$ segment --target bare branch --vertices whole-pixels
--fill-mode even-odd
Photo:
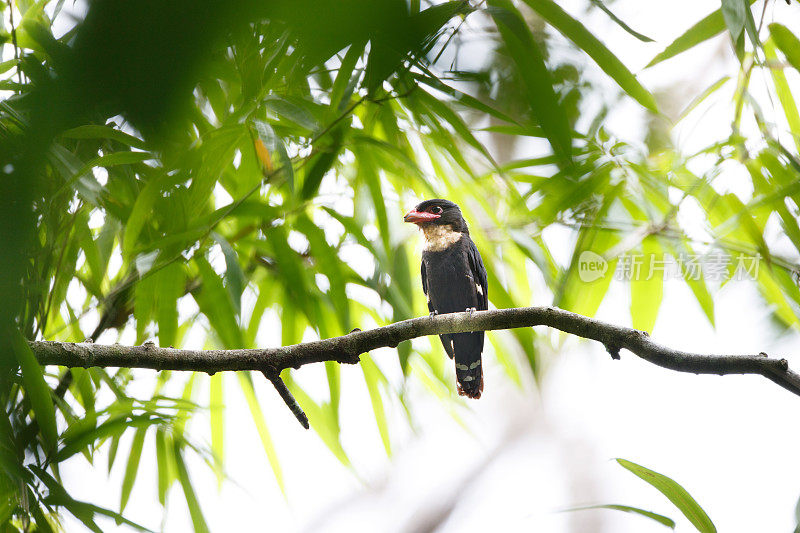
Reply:
[[[271,374],[267,371],[262,371],[264,375],[273,385],[283,400],[300,423],[305,429],[310,429],[309,421],[307,416],[278,374]]]
[[[344,336],[277,348],[225,350],[186,350],[156,347],[153,343],[133,347],[84,343],[67,343],[47,341],[30,342],[40,364],[73,367],[115,367],[148,368],[158,370],[185,370],[212,373],[223,371],[263,371],[268,376],[278,375],[282,369],[300,367],[307,364],[328,361],[353,364],[359,362],[359,355],[381,347],[395,347],[401,342],[428,335],[517,328],[543,325],[602,343],[613,356],[618,357],[620,349],[625,349],[645,360],[662,367],[677,371],[699,374],[758,374],[800,396],[800,374],[790,371],[786,360],[771,358],[763,353],[752,355],[704,355],[675,350],[653,342],[646,333],[618,326],[552,307],[528,307],[496,310],[447,314],[412,319],[365,331],[356,330]]]

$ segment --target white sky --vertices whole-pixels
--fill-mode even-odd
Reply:
[[[600,503],[629,504],[665,514],[678,521],[678,532],[694,529],[658,492],[614,463],[611,458],[623,457],[668,475],[680,482],[708,512],[720,531],[787,531],[794,527],[793,509],[800,492],[800,427],[796,422],[800,399],[759,377],[717,377],[682,375],[650,365],[623,351],[622,361],[612,361],[601,346],[566,338],[561,351],[547,359],[550,368],[540,389],[529,383],[520,391],[509,382],[490,354],[484,396],[479,402],[464,403],[461,412],[469,431],[455,422],[442,406],[412,382],[410,392],[419,420],[418,432],[411,433],[394,404],[391,425],[395,456],[389,461],[383,451],[359,368],[342,366],[342,403],[343,443],[355,462],[359,479],[339,465],[314,433],[302,431],[269,384],[256,377],[257,391],[284,468],[289,501],[279,492],[234,375],[226,376],[227,423],[226,464],[231,479],[219,492],[211,470],[195,460],[190,471],[212,531],[412,531],[453,504],[453,511],[439,531],[664,531],[663,527],[640,517],[609,511],[557,512],[571,506]],[[797,368],[798,336],[779,338],[751,284],[731,283],[716,297],[718,331],[712,331],[686,286],[672,280],[665,288],[665,298],[653,337],[664,344],[693,351],[745,353],[765,352],[786,357]],[[653,2],[618,0],[610,7],[632,27],[658,41],[648,46],[635,40],[597,11],[582,19],[636,73],[683,30],[720,5],[717,0],[677,0]],[[677,91],[685,103],[725,73],[735,78],[738,70],[725,39],[717,39],[640,75],[647,88]],[[101,459],[93,470],[79,457],[62,467],[63,478],[75,497],[117,508],[124,461],[119,462],[108,479]],[[713,102],[674,133],[682,150],[690,151],[724,135],[730,124],[729,99],[732,83]],[[126,515],[158,529],[162,512],[155,500],[156,466],[146,451]],[[607,126],[623,139],[641,138],[641,112],[629,99],[613,111]],[[597,317],[616,323],[629,324],[627,286],[615,283]],[[166,532],[188,531],[192,527],[178,486],[172,489]],[[800,7],[774,0],[767,11],[767,21],[776,20],[800,29]],[[200,413],[192,424],[193,434],[208,440],[206,417]],[[300,373],[305,382],[325,381],[320,369],[305,369]],[[393,376],[398,372],[379,361],[393,359],[390,350],[378,350],[372,355]],[[572,13],[580,13],[585,2],[574,0],[559,2]],[[154,373],[138,372],[144,379]]]

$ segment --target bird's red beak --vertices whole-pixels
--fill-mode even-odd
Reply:
[[[417,224],[431,221],[440,218],[440,215],[431,213],[418,211],[415,209],[406,214],[403,221]]]

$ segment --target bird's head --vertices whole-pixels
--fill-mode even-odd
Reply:
[[[423,230],[436,226],[444,227],[450,226],[454,232],[468,233],[467,225],[461,213],[459,206],[453,202],[443,199],[430,199],[422,202],[404,216],[404,221],[416,224]]]

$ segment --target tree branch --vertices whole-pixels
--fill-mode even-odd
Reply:
[[[544,325],[604,344],[611,356],[617,359],[622,348],[653,364],[676,371],[700,374],[757,374],[763,376],[793,393],[800,396],[800,374],[789,370],[787,360],[771,358],[763,353],[755,355],[704,355],[675,350],[653,342],[647,333],[607,323],[553,307],[528,307],[463,313],[446,314],[411,319],[364,331],[357,330],[339,337],[276,348],[223,350],[187,350],[158,347],[151,342],[140,346],[103,345],[88,343],[68,343],[48,341],[31,341],[32,350],[41,364],[71,367],[119,367],[198,371],[211,374],[221,371],[262,371],[268,376],[277,376],[282,370],[327,361],[355,364],[359,362],[359,355],[381,347],[395,347],[401,342],[423,336],[484,330],[506,329]]]

